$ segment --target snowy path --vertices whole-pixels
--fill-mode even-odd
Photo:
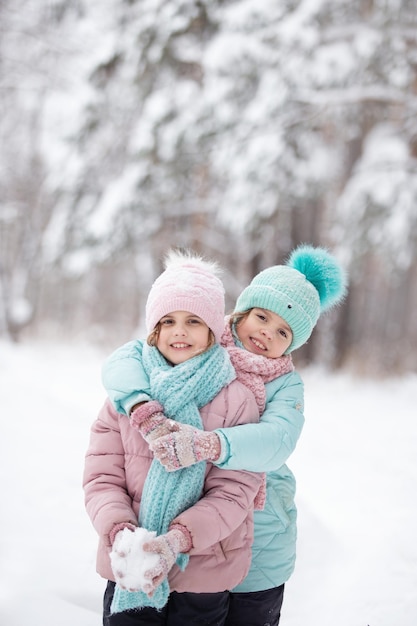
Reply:
[[[295,574],[287,585],[281,626],[414,626],[417,622],[417,563],[416,520],[417,462],[416,377],[382,383],[353,381],[345,375],[332,377],[316,369],[303,373],[306,386],[306,426],[290,465],[298,480],[299,535],[298,560]],[[85,513],[81,485],[83,459],[88,440],[89,427],[104,399],[99,376],[103,355],[86,346],[63,347],[45,344],[13,347],[0,342],[0,373],[2,428],[0,443],[0,474],[2,501],[0,516],[0,623],[4,626],[74,626],[99,626],[101,622],[101,598],[105,583],[94,573],[96,536]]]

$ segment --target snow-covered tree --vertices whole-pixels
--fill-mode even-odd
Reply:
[[[140,320],[147,291],[168,246],[188,246],[215,257],[227,268],[224,277],[230,305],[253,274],[269,264],[282,263],[294,245],[304,241],[331,247],[347,265],[351,275],[351,293],[343,309],[319,323],[319,330],[298,358],[339,363],[360,359],[374,371],[416,367],[416,330],[411,313],[416,303],[416,254],[415,167],[417,150],[416,97],[417,19],[413,0],[151,0],[37,0],[6,1],[1,4],[0,76],[2,95],[0,182],[2,193],[0,220],[2,241],[1,289],[3,329],[13,307],[20,319],[53,320],[70,328],[108,326],[126,337]],[[389,364],[382,358],[385,351],[392,355]]]

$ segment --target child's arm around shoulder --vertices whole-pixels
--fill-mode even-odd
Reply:
[[[123,345],[114,351],[105,361],[102,368],[102,382],[113,406],[118,413],[129,415],[133,406],[149,399],[149,381],[142,364],[142,357],[143,341],[139,340],[134,340]]]
[[[284,464],[295,448],[304,424],[304,386],[301,378],[297,372],[291,372],[267,384],[267,404],[259,424],[248,424],[235,428],[215,430],[220,437],[222,445],[222,455],[216,465],[225,469],[240,469],[263,472],[276,470]]]

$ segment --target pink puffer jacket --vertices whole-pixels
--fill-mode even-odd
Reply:
[[[253,502],[262,484],[262,475],[244,471],[222,470],[207,462],[206,476],[202,497],[195,505],[178,516],[175,521],[187,527],[191,534],[193,543],[189,563],[183,573],[175,565],[168,576],[171,591],[186,592],[217,592],[233,588],[243,580],[250,566],[253,537]],[[99,544],[97,556],[97,571],[104,578],[114,580],[108,555],[111,549],[109,534],[115,525],[124,522],[137,524],[143,486],[152,458],[147,444],[138,432],[131,428],[128,418],[116,412],[107,399],[92,427],[89,447],[86,456],[84,475],[85,500],[87,511],[99,536]],[[254,395],[236,379],[228,386],[210,403],[200,410],[205,430],[259,421],[259,414]]]

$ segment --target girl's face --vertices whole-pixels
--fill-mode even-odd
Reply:
[[[290,328],[286,322],[278,315],[270,310],[255,308],[249,311],[248,316],[240,321],[236,326],[236,330],[238,337],[245,349],[255,354],[259,354],[271,358],[277,358],[283,355],[292,342],[292,333]]]
[[[159,323],[159,333],[157,339],[156,346],[165,358],[174,365],[179,364],[203,352],[209,347],[210,341],[210,330],[206,323],[199,317],[188,312],[184,311],[175,311],[163,317]]]

